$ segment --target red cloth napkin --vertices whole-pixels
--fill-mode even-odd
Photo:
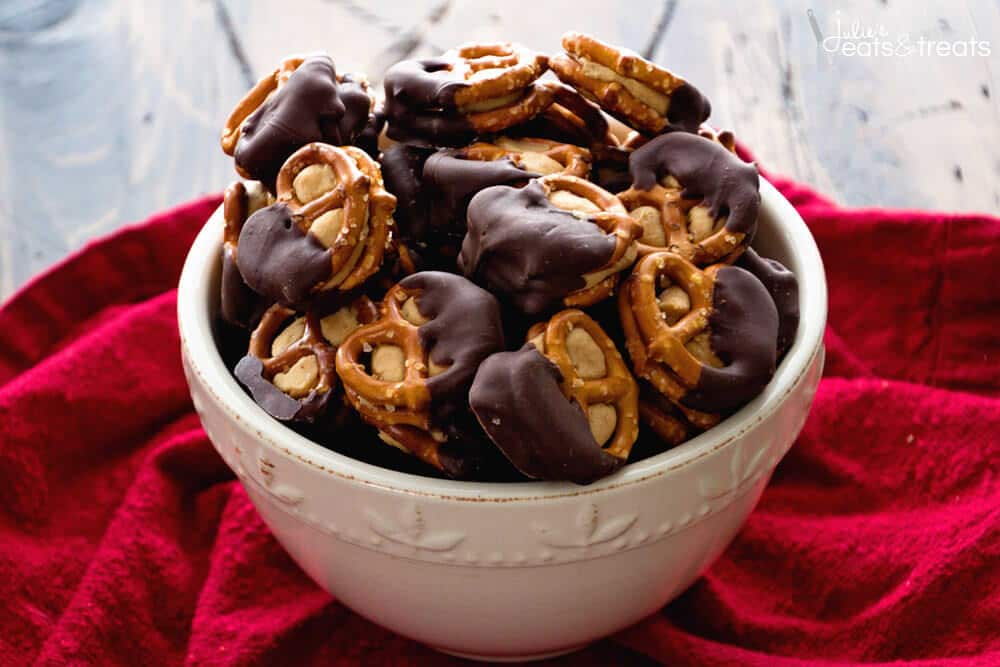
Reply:
[[[842,209],[792,182],[775,179],[810,224],[825,258],[831,294],[827,367],[810,419],[736,542],[695,586],[653,618],[555,664],[648,663],[650,658],[674,665],[803,665],[897,661],[923,665],[1000,665],[1000,425],[1000,220],[989,217]],[[195,233],[220,200],[213,196],[165,213],[90,246],[25,287],[0,312],[0,664],[189,664],[194,665],[459,664],[359,618],[310,582],[277,545],[204,435],[190,404],[179,360],[174,289],[183,257]]]

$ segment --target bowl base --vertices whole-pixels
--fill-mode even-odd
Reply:
[[[500,656],[469,653],[451,650],[440,647],[432,647],[439,652],[465,659],[484,662],[503,663],[510,663],[539,661],[557,657],[576,652],[584,648],[589,644],[585,643],[567,648],[533,654],[521,655],[500,655]]]

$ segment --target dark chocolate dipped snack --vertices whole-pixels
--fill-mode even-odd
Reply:
[[[781,358],[795,340],[799,322],[799,294],[797,278],[793,273],[777,260],[762,257],[753,248],[748,248],[735,264],[756,276],[769,292],[776,307],[779,323],[777,341],[777,357]]]
[[[566,52],[553,57],[550,61],[551,68],[561,80],[597,102],[607,112],[629,125],[649,134],[657,134],[671,127],[694,133],[710,114],[711,106],[708,100],[692,85],[676,75],[625,49],[619,49],[582,33],[568,32],[562,37],[562,45]]]
[[[718,141],[682,132],[670,132],[651,141],[632,153],[628,164],[634,188],[623,198],[637,202],[639,206],[660,207],[661,223],[673,231],[664,234],[665,245],[646,243],[650,247],[668,248],[701,265],[734,258],[751,242],[756,231],[760,202],[758,173],[755,165],[744,162]]]
[[[749,272],[738,267],[716,264],[702,271],[677,254],[659,251],[640,260],[619,293],[619,313],[634,371],[677,405],[686,409],[685,416],[698,427],[706,428],[717,421],[710,416],[732,411],[759,394],[774,373],[778,315],[768,290]]]
[[[624,464],[624,460],[610,454],[597,443],[586,416],[580,406],[566,397],[560,387],[563,379],[558,366],[547,358],[531,343],[527,343],[518,351],[493,354],[480,365],[469,394],[471,408],[479,422],[494,443],[520,472],[530,478],[548,480],[567,480],[580,484],[587,484],[614,472]]]
[[[358,286],[379,269],[390,238],[395,197],[385,190],[377,164],[361,149],[350,146],[339,148],[315,142],[302,147],[288,159],[278,175],[276,204],[255,213],[247,222],[240,236],[240,252],[237,263],[244,280],[257,292],[282,304],[294,307],[303,305],[317,294],[330,290],[349,291]]]
[[[365,78],[349,74],[338,77],[332,59],[328,55],[317,54],[286,59],[273,73],[261,79],[251,91],[237,105],[226,122],[221,139],[223,150],[234,157],[237,170],[242,176],[259,180],[273,190],[276,176],[286,159],[299,148],[311,142],[322,142],[338,145],[352,144],[362,133],[371,118],[374,101]]]
[[[246,386],[256,403],[272,416],[282,421],[315,421],[325,413],[337,386],[335,363],[336,349],[352,331],[377,318],[377,307],[363,295],[347,305],[325,309],[313,309],[302,315],[277,303],[267,310],[251,336],[248,353],[236,366],[234,373],[238,380]]]
[[[532,84],[547,68],[547,59],[543,55],[510,43],[469,44],[432,59],[400,61],[387,71],[384,82],[386,100],[385,109],[389,124],[388,136],[405,142],[419,137],[435,145],[463,145],[478,135],[497,132],[530,119],[552,104],[554,92],[551,86]]]
[[[558,306],[585,306],[598,302],[612,293],[620,272],[631,265],[636,256],[635,241],[641,229],[627,214],[617,198],[590,182],[573,176],[557,174],[534,180],[522,189],[498,186],[484,190],[475,196],[469,206],[468,229],[459,258],[459,268],[469,277],[508,298],[522,312],[534,315]]]
[[[582,409],[586,415],[592,435],[599,446],[612,456],[626,461],[638,434],[638,387],[614,343],[596,321],[579,309],[567,309],[556,314],[547,322],[536,323],[527,333],[529,340],[545,356],[558,366],[562,379],[560,386],[564,395]]]
[[[422,173],[422,184],[427,202],[428,222],[433,232],[464,238],[468,205],[472,197],[481,190],[496,185],[522,186],[535,177],[556,173],[564,173],[585,177],[589,171],[589,151],[578,147],[542,139],[514,139],[500,136],[493,143],[477,142],[463,148],[439,150],[426,160]]]
[[[498,304],[493,296],[460,276],[438,272],[423,272],[409,276],[386,293],[380,319],[354,332],[337,351],[336,366],[348,399],[364,419],[380,430],[391,444],[403,447],[427,463],[448,474],[456,472],[451,465],[441,458],[440,445],[448,441],[447,424],[454,416],[466,411],[468,391],[477,368],[486,356],[503,348],[504,344]]]
[[[252,327],[266,305],[266,301],[246,284],[239,272],[236,262],[239,236],[243,226],[251,214],[274,202],[272,198],[259,182],[251,181],[246,183],[237,181],[231,184],[224,193],[223,215],[224,221],[220,305],[221,315],[225,321],[241,328],[248,329]]]

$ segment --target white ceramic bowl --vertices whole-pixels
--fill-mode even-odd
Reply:
[[[797,212],[768,182],[761,180],[762,208],[756,248],[790,267],[799,278],[801,319],[796,341],[762,394],[720,425],[674,449],[631,465],[589,486],[541,482],[501,484],[448,481],[405,474],[362,463],[319,446],[273,420],[246,395],[224,366],[212,337],[220,273],[221,209],[208,221],[192,247],[179,284],[178,307],[184,365],[194,405],[212,443],[239,478],[255,506],[280,543],[311,578],[354,611],[398,633],[452,654],[501,660],[535,658],[567,652],[623,628],[660,609],[692,583],[730,543],[757,502],[774,469],[803,427],[821,374],[827,301],[823,268],[815,242]]]

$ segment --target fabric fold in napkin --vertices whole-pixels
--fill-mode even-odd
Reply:
[[[791,181],[772,179],[809,223],[822,251],[831,290],[826,372],[804,432],[778,470],[745,528],[719,561],[680,598],[644,622],[552,664],[791,665],[878,663],[963,666],[1000,664],[1000,220],[983,216],[843,209]],[[311,583],[276,543],[202,432],[189,400],[180,364],[174,289],[187,248],[220,199],[209,197],[166,212],[91,245],[23,288],[0,309],[0,664],[196,665],[461,664],[359,618]]]

